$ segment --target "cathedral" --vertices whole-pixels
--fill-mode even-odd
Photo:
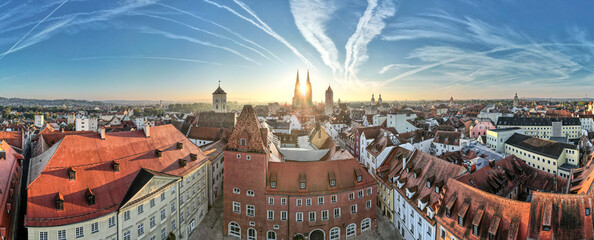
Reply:
[[[304,108],[313,106],[312,97],[312,90],[311,83],[309,77],[309,70],[307,73],[307,82],[304,89],[303,87],[302,89],[299,79],[299,74],[297,71],[296,85],[295,83],[294,96],[292,102],[294,107]]]

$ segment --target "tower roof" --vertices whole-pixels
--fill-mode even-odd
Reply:
[[[219,85],[217,89],[212,93],[214,94],[226,94],[226,93],[220,86],[220,82],[219,80]]]

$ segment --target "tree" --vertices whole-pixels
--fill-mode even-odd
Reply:
[[[172,232],[171,231],[166,239],[167,240],[176,240],[176,237],[174,233]]]

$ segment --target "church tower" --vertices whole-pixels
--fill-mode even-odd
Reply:
[[[297,70],[296,82],[295,85],[293,101],[292,105],[295,107],[300,107],[302,102],[301,100],[303,96],[302,91],[301,93],[301,88],[299,78],[299,74]]]
[[[313,106],[312,95],[312,88],[309,76],[309,70],[307,73],[306,94],[305,92],[305,106],[309,107]]]
[[[331,116],[333,112],[333,92],[330,86],[329,86],[325,94],[325,114],[329,116]]]
[[[379,94],[378,103],[380,105],[381,105],[383,101],[381,95],[382,94]]]
[[[375,101],[374,94],[372,94],[371,103],[371,105],[375,105]]]
[[[217,89],[212,93],[213,107],[213,111],[218,112],[227,112],[228,108],[226,98],[226,93],[220,86],[220,82],[219,80],[219,85]]]
[[[513,101],[513,107],[518,107],[519,103],[519,99],[517,95],[517,93],[516,93],[514,98]]]

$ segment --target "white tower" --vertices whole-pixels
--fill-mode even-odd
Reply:
[[[333,111],[333,92],[330,86],[329,86],[325,94],[325,114],[329,116],[332,115]]]
[[[219,80],[219,85],[217,89],[212,93],[213,97],[213,111],[218,112],[227,112],[227,108],[226,93],[220,86],[220,82]]]
[[[43,127],[45,123],[44,119],[44,115],[35,115],[35,121],[34,126],[39,128]]]

